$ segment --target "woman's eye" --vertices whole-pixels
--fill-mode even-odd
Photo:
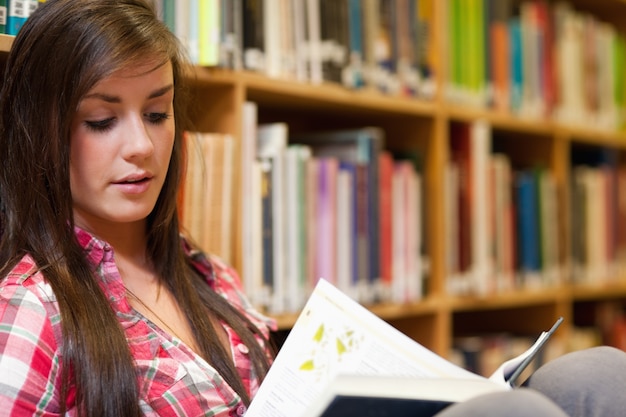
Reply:
[[[165,113],[147,113],[146,116],[147,119],[150,123],[157,124],[161,123],[166,120],[170,118],[169,114]]]
[[[112,118],[107,118],[107,119],[88,121],[85,122],[88,128],[96,132],[102,132],[106,131],[112,127],[114,119]]]

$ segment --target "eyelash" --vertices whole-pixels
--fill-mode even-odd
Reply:
[[[87,128],[95,132],[105,132],[111,129],[114,124],[115,118],[107,118],[107,119],[92,121],[85,121]],[[164,122],[170,118],[170,114],[164,113],[153,112],[151,113],[146,113],[144,116],[148,122],[154,125],[158,125]]]

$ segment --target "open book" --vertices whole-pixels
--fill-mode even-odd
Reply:
[[[400,332],[324,280],[320,280],[297,320],[247,412],[245,417],[320,417],[374,415],[373,408],[378,406],[395,416],[410,415],[431,416],[452,403],[466,400],[480,394],[512,389],[516,379],[562,321],[560,318],[550,331],[542,333],[533,346],[521,355],[505,363],[489,378],[474,374],[442,358]]]

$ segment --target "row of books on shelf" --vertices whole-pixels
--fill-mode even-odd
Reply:
[[[249,101],[244,108],[241,147],[240,173],[235,172],[234,138],[225,134],[187,132],[189,167],[181,196],[183,225],[203,248],[232,262],[234,198],[241,198],[241,276],[254,303],[275,313],[298,311],[318,279],[323,277],[362,303],[389,301],[399,303],[417,301],[424,295],[428,273],[428,252],[424,235],[425,199],[419,160],[386,150],[383,130],[373,127],[308,133],[291,132],[286,123],[257,124],[257,106]],[[551,169],[520,164],[513,154],[495,150],[499,139],[485,121],[467,123],[455,122],[450,125],[450,158],[446,165],[443,186],[445,197],[445,243],[447,291],[451,295],[490,294],[529,288],[547,288],[566,282],[600,284],[618,279],[626,269],[626,171],[613,152],[602,147],[572,148],[570,182],[559,186]],[[566,192],[565,187],[569,187],[569,210],[566,217],[562,199]],[[241,177],[241,196],[233,195],[235,177]]]
[[[572,268],[572,278],[574,282],[585,284],[616,281],[623,277],[626,266],[626,167],[603,162],[600,166],[586,165],[577,165],[573,167],[570,183],[572,205],[571,218],[572,244],[571,250]]]
[[[0,0],[0,34],[16,35],[23,24],[34,10],[41,4],[45,2],[45,0]]]
[[[244,200],[242,218],[243,259],[242,274],[248,293],[256,296],[255,303],[277,313],[299,311],[319,278],[324,278],[361,302],[391,301],[398,303],[416,301],[422,297],[424,276],[421,175],[411,160],[394,160],[392,154],[384,149],[384,131],[374,127],[304,133],[290,131],[286,123],[257,124],[256,105],[250,101],[245,105],[242,144],[242,196]]]
[[[188,0],[173,2],[156,1],[164,20],[186,45],[195,64],[253,70],[275,78],[283,78],[315,83],[331,81],[353,88],[371,87],[387,93],[433,97],[436,91],[434,74],[442,57],[435,43],[434,0]],[[601,21],[589,14],[577,11],[566,2],[551,3],[544,0],[445,0],[446,60],[445,97],[452,102],[491,107],[527,117],[541,118],[550,117],[568,124],[588,124],[607,129],[616,129],[623,124],[626,101],[624,87],[626,44],[615,26]]]
[[[450,128],[450,158],[445,170],[446,246],[447,289],[450,294],[460,295],[470,293],[486,294],[523,288],[555,285],[560,280],[559,235],[558,220],[559,216],[558,193],[553,173],[539,167],[514,167],[509,155],[492,151],[492,130],[486,122],[480,120],[470,123],[451,123]]]
[[[410,160],[393,160],[390,153],[382,149],[384,139],[381,129],[368,128],[297,135],[290,134],[285,123],[256,124],[256,105],[248,102],[245,107],[246,121],[242,143],[241,179],[242,217],[242,279],[253,302],[273,313],[295,312],[300,310],[319,278],[325,278],[354,298],[366,303],[389,301],[398,303],[416,301],[423,296],[424,264],[422,257],[422,193],[421,176]],[[205,250],[232,263],[233,168],[235,164],[233,138],[228,134],[186,132],[188,168],[180,195],[181,223],[193,241]]]
[[[209,253],[216,254],[231,264],[233,260],[231,252],[233,245],[232,219],[234,208],[232,204],[234,192],[235,141],[231,135],[215,133],[186,132],[185,137],[187,153],[187,168],[185,178],[179,194],[181,225],[195,243]]]
[[[427,96],[434,95],[433,58],[436,51],[432,44],[434,27],[433,0],[178,0],[174,3],[167,0],[155,0],[162,18],[187,47],[193,62],[199,65],[215,66],[256,71],[272,77],[284,78],[317,84],[327,80],[353,88],[373,87],[385,92]]]
[[[619,161],[619,151],[599,146],[572,147],[570,158],[570,180],[559,187],[552,171],[546,166],[522,164],[516,157],[515,152],[496,151],[499,138],[494,138],[491,127],[483,120],[467,123],[453,122],[449,128],[450,157],[445,169],[445,202],[447,291],[451,294],[460,295],[471,293],[486,294],[525,288],[550,287],[571,279],[574,283],[599,284],[617,280],[626,271],[626,168]],[[566,214],[563,197],[569,192],[570,200]]]
[[[538,118],[550,117],[568,124],[591,125],[607,129],[616,129],[624,123],[625,95],[624,85],[626,48],[624,36],[612,25],[601,21],[589,14],[577,11],[565,2],[553,3],[543,0],[517,2],[510,0],[447,0],[448,70],[445,95],[451,101],[505,110],[522,116]]]

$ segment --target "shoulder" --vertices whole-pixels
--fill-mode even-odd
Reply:
[[[56,370],[59,363],[60,341],[61,333],[58,306],[52,290],[45,280],[43,275],[29,256],[25,256],[10,273],[0,279],[0,377],[0,387],[0,404],[27,404],[33,398],[45,392],[50,392],[50,376],[57,374]]]
[[[34,261],[29,255],[25,255],[14,267],[9,273],[0,280],[0,332],[10,332],[18,328],[22,331],[33,336],[41,335],[50,329],[53,335],[60,336],[59,319],[60,315],[55,295],[51,287],[44,277],[44,273],[38,268]]]
[[[38,267],[33,259],[30,255],[25,255],[13,268],[6,276],[0,278],[0,300],[12,300],[14,305],[32,304],[42,306],[48,303],[56,303],[56,298],[52,289],[46,280],[42,271]],[[20,300],[24,302],[15,303]]]

